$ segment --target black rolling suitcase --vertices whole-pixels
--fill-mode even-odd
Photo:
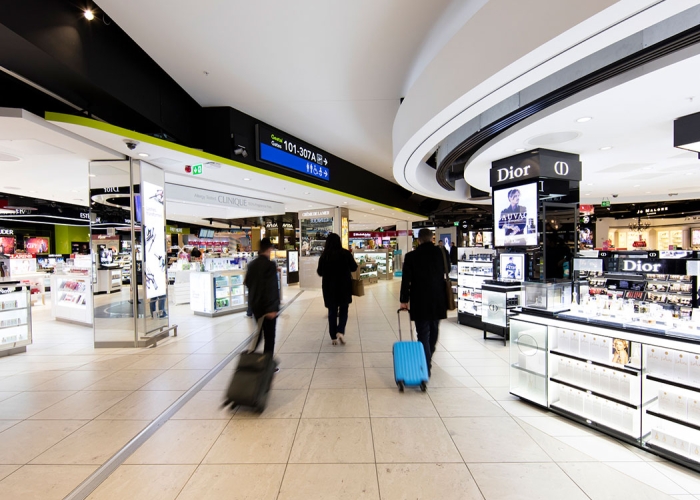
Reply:
[[[232,410],[237,406],[245,406],[252,407],[259,412],[263,412],[266,406],[268,395],[275,369],[277,365],[272,353],[261,353],[251,352],[255,349],[259,337],[262,333],[262,318],[258,324],[258,331],[248,352],[242,353],[226,395],[225,405],[231,405]]]

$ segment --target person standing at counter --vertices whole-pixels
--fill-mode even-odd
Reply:
[[[351,252],[343,248],[338,234],[330,233],[326,241],[324,250],[318,261],[317,274],[322,277],[322,289],[325,306],[328,310],[329,332],[333,345],[340,343],[345,344],[344,334],[348,318],[349,305],[352,301],[352,288],[351,273],[357,270],[358,266]]]

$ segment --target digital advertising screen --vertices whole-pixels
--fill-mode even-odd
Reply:
[[[525,254],[504,254],[499,255],[500,261],[500,275],[502,280],[522,281],[524,279],[525,271]]]
[[[33,255],[45,253],[49,253],[49,238],[45,237],[25,237],[24,242],[25,250],[29,253]]]
[[[298,252],[294,251],[289,251],[287,255],[288,255],[288,272],[290,273],[299,272],[299,261],[298,263],[299,256]]]
[[[691,228],[691,244],[694,248],[696,247],[700,248],[700,228]]]
[[[538,244],[537,232],[538,208],[538,192],[536,182],[515,187],[497,190],[493,192],[495,247],[523,246],[534,246]]]
[[[16,245],[14,236],[4,236],[0,238],[0,254],[13,254],[15,251],[15,247]]]

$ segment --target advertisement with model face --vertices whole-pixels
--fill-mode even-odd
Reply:
[[[495,247],[522,246],[534,246],[538,244],[537,233],[537,226],[538,192],[536,182],[511,188],[496,190],[493,195],[494,205],[494,221]]]
[[[4,236],[0,238],[0,254],[14,254],[15,250],[15,236]]]
[[[505,281],[523,281],[524,272],[525,254],[502,254],[499,256],[500,262],[500,271],[501,279]]]
[[[25,237],[24,242],[25,250],[29,253],[33,255],[47,253],[49,252],[49,238],[45,237]]]

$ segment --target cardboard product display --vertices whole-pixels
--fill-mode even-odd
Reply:
[[[362,280],[357,279],[353,279],[352,282],[352,294],[353,296],[357,296],[359,297],[364,296],[364,284]]]

